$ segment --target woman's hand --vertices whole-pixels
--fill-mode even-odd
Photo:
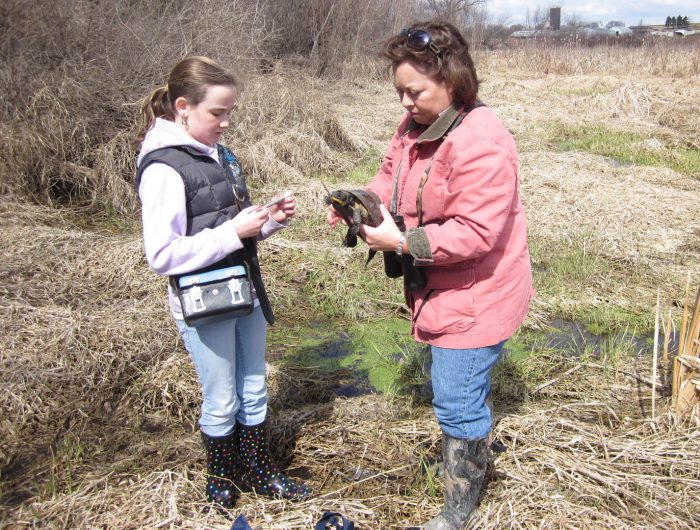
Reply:
[[[368,245],[370,249],[378,251],[392,251],[396,250],[401,235],[402,235],[391,215],[382,203],[379,207],[383,217],[382,223],[376,227],[372,227],[362,224],[359,231],[362,237]]]
[[[326,219],[327,223],[334,229],[338,222],[345,224],[347,224],[343,218],[339,215],[333,206],[329,205],[327,208],[327,212]]]
[[[269,214],[272,219],[279,223],[283,223],[295,215],[296,204],[296,200],[294,196],[291,192],[285,192],[287,195],[283,201],[273,205],[268,208]]]
[[[256,237],[260,232],[263,226],[270,216],[269,210],[258,205],[253,205],[242,210],[234,217],[232,221],[237,234],[240,239],[251,237]]]

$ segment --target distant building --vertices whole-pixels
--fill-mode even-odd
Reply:
[[[694,30],[688,29],[678,29],[673,32],[673,35],[678,36],[684,37],[688,36],[693,35],[696,33]]]
[[[646,34],[650,34],[655,30],[653,26],[629,26],[629,28],[634,34],[638,34],[642,35]]]
[[[510,36],[511,37],[519,39],[536,38],[534,37],[543,36],[545,33],[541,30],[520,30],[512,33]]]
[[[592,28],[590,27],[584,28],[583,32],[585,36],[594,36],[598,35],[618,37],[623,37],[630,36],[634,33],[631,29],[623,26],[613,26],[609,28],[599,28],[601,27]]]
[[[561,29],[561,7],[551,7],[550,10],[550,16],[549,25],[551,29],[557,31]]]
[[[622,26],[613,26],[609,28],[607,28],[607,29],[610,35],[619,36],[632,35],[632,30],[626,27]]]

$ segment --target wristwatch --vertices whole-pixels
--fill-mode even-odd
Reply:
[[[404,244],[406,243],[406,239],[404,235],[402,234],[399,238],[396,249],[396,253],[398,257],[402,257],[404,250]]]

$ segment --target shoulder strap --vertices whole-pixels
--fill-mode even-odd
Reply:
[[[398,182],[399,182],[402,169],[403,159],[400,159],[394,177],[392,192],[392,197],[390,207],[390,212],[393,216],[397,214],[398,200]]]
[[[264,315],[266,320],[270,325],[274,324],[274,316],[271,305],[264,286],[257,251],[257,238],[242,238],[246,262],[250,268],[251,278]],[[227,176],[232,182],[235,197],[239,210],[251,205],[250,198],[241,167],[236,158],[230,150],[218,143],[217,148],[221,162],[226,172]]]
[[[394,180],[392,190],[392,197],[390,207],[390,213],[393,215],[397,214],[398,200],[398,184],[401,176],[403,159],[401,159],[398,165],[394,176]],[[446,136],[462,123],[464,118],[474,109],[485,105],[481,100],[477,99],[465,107],[461,113],[457,116],[447,131],[444,136]],[[427,180],[434,156],[435,157],[436,152],[431,158],[425,171],[419,187],[417,201],[419,216],[419,225],[422,224],[422,211],[421,207],[422,189]]]
[[[423,190],[427,182],[433,161],[439,149],[439,147],[430,159],[425,169],[417,190],[416,203],[418,222],[418,226],[423,226],[422,218],[423,214],[422,205],[422,198]],[[465,117],[473,110],[486,105],[478,99],[464,108],[463,112],[455,119],[453,123],[447,131],[445,135],[446,137],[448,135],[461,124]]]
[[[244,175],[243,176],[242,168],[238,160],[232,152],[226,147],[217,143],[217,150],[220,161],[226,172],[227,176],[231,181],[235,198],[239,208],[239,210],[252,204]]]

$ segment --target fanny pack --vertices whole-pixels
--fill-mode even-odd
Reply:
[[[218,321],[228,318],[235,318],[252,313],[254,307],[250,275],[246,265],[240,264],[203,272],[196,272],[172,278],[171,283],[180,301],[183,317],[187,325],[199,325]]]

